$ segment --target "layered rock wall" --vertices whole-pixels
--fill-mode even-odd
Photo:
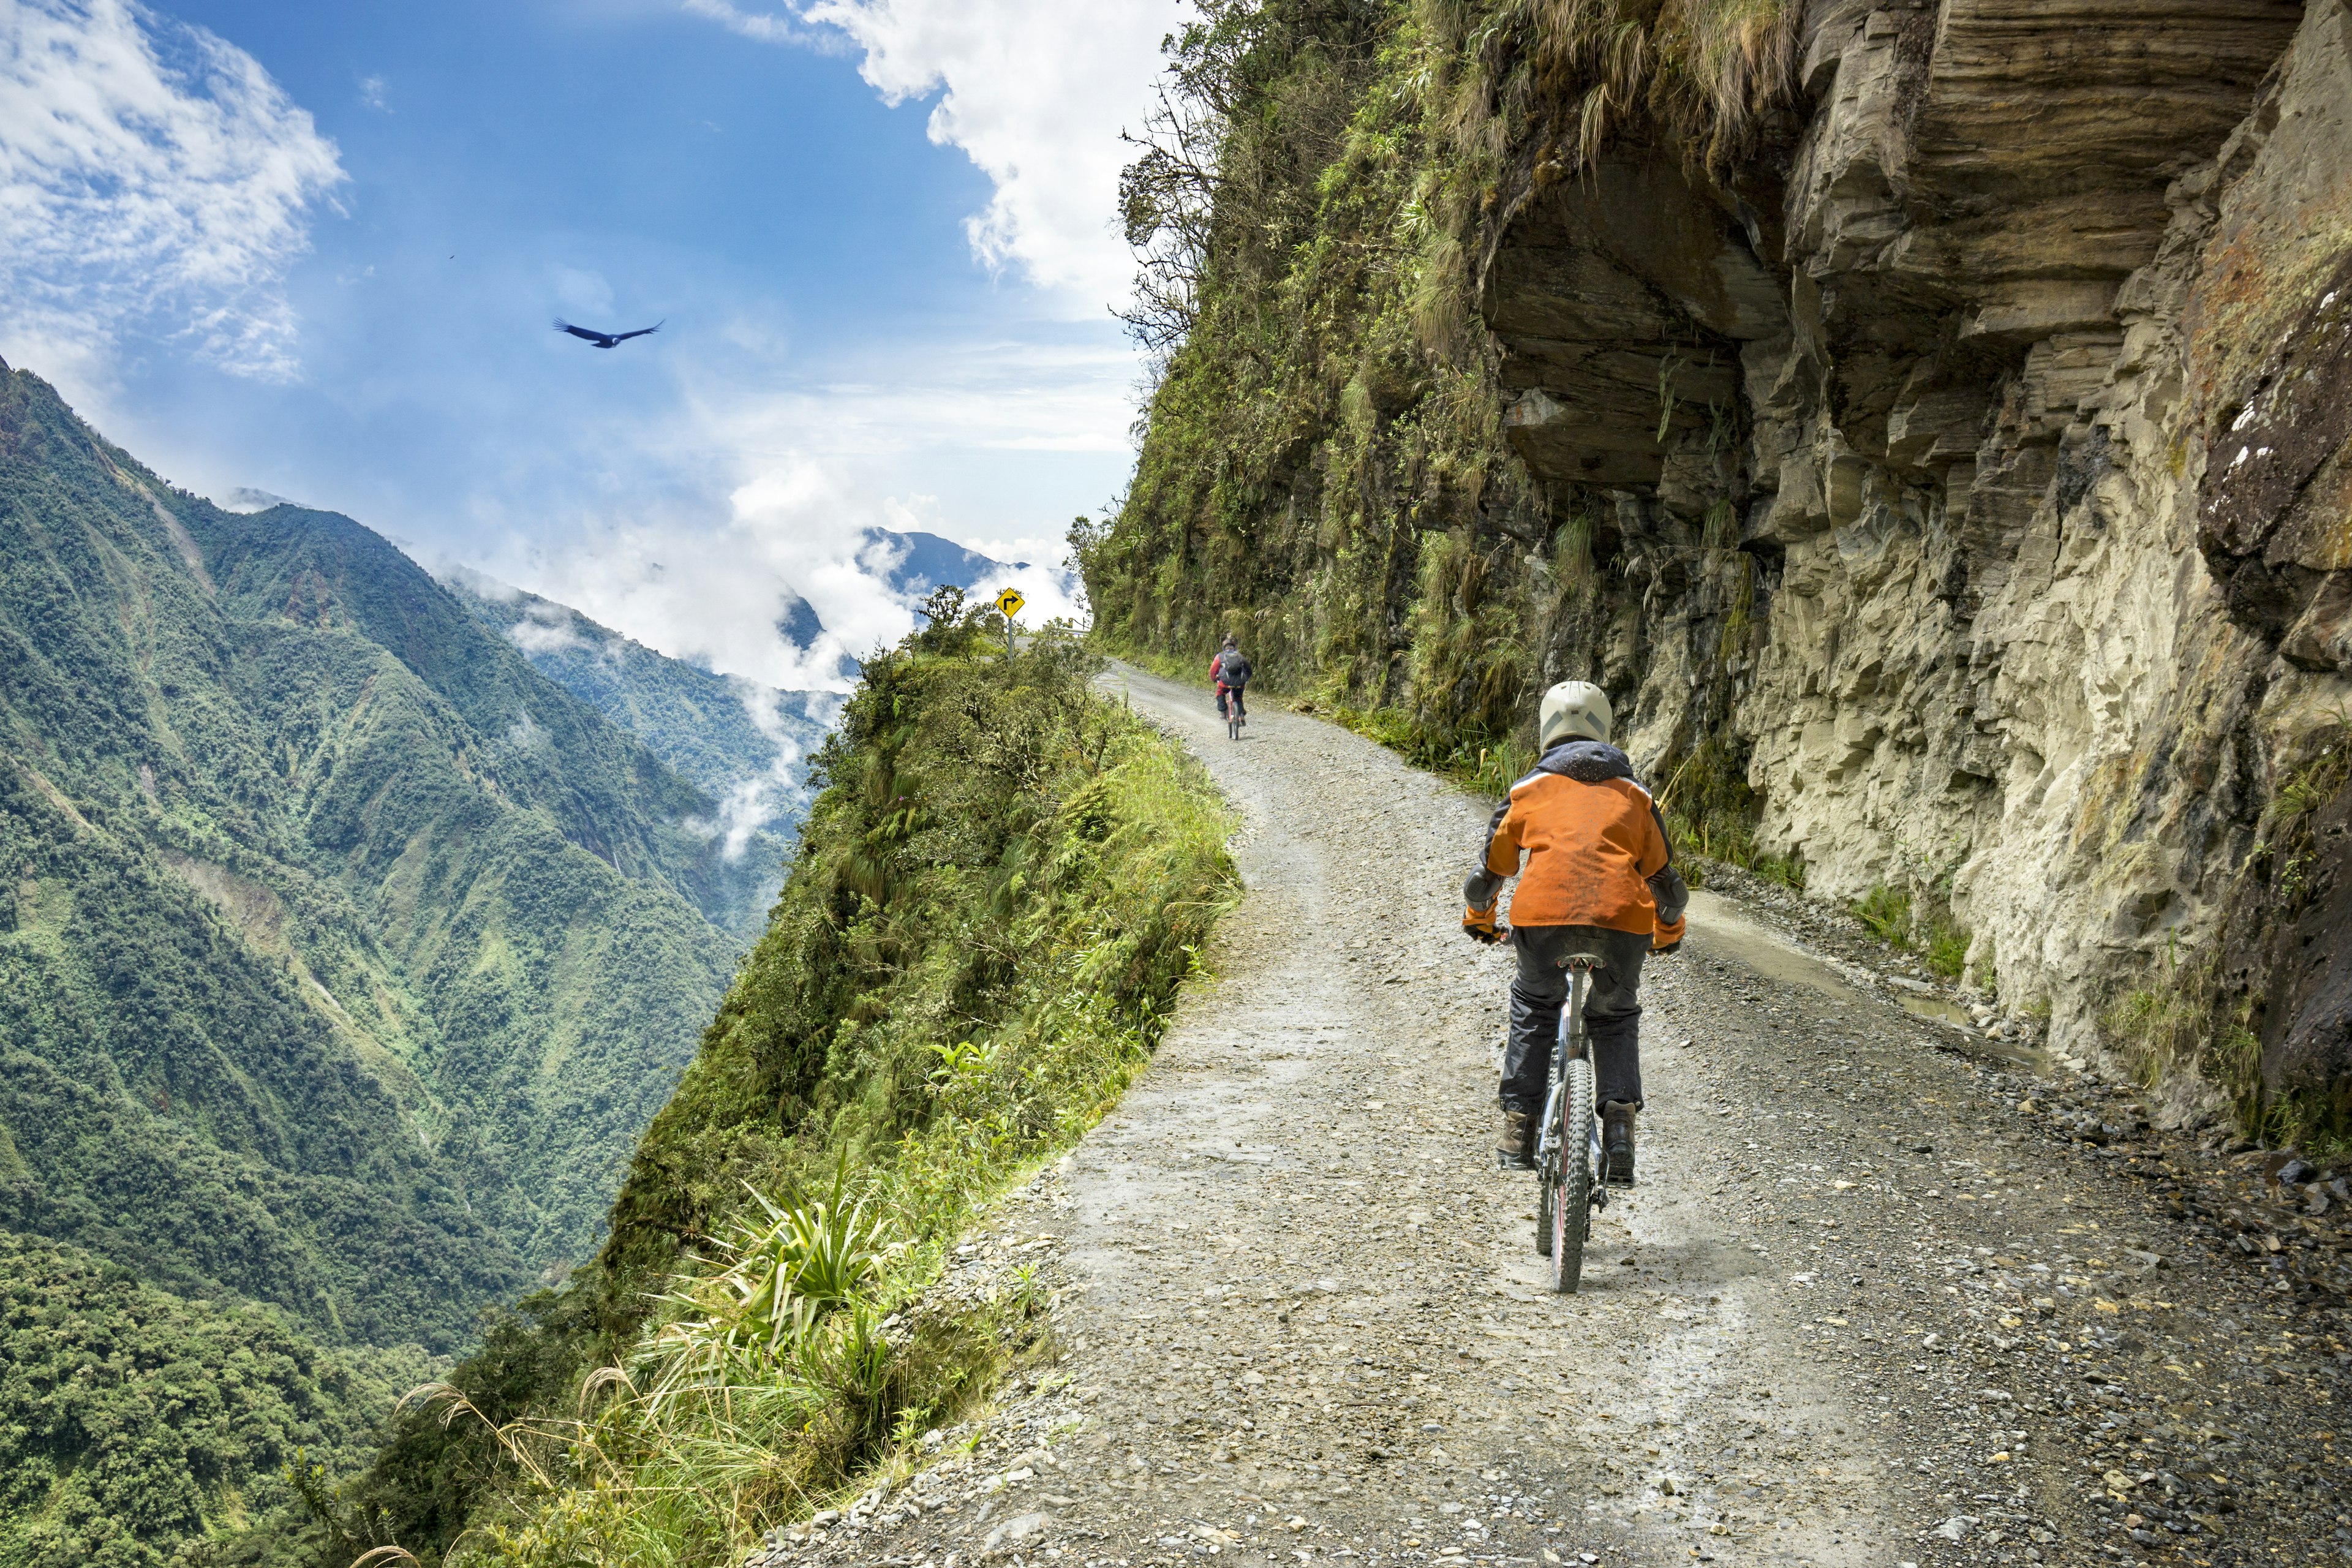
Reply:
[[[1572,178],[1528,173],[1481,267],[1480,307],[1499,350],[1510,442],[1556,500],[1609,494],[1594,539],[1633,608],[1608,627],[1556,628],[1544,678],[1594,666],[1633,699],[1636,750],[1667,762],[1715,726],[1744,741],[1766,846],[1802,858],[1811,891],[1840,898],[1889,883],[1941,904],[1970,935],[1970,968],[2016,1005],[2048,1004],[2061,1047],[2093,1053],[2120,996],[2167,985],[2194,961],[2231,999],[2199,1026],[2257,1036],[2273,1089],[2339,1081],[2351,1066],[2352,938],[2333,910],[2352,878],[2340,810],[2305,809],[2293,792],[2339,783],[2352,656],[2352,14],[2340,0],[1957,0],[1905,5],[1815,0],[1798,40],[1798,114],[1774,166],[1704,176],[1675,145],[1626,143]]]

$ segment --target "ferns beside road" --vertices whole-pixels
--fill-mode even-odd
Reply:
[[[565,1293],[536,1300],[406,1420],[373,1473],[352,1489],[341,1524],[349,1545],[396,1542],[427,1559],[515,1563],[710,1561],[806,1510],[921,1428],[984,1393],[1007,1355],[1003,1333],[1024,1304],[1005,1300],[975,1318],[931,1311],[918,1301],[970,1213],[1098,1119],[1149,1054],[1175,989],[1236,885],[1223,846],[1231,825],[1196,763],[1088,687],[1097,662],[1058,627],[1008,656],[997,619],[945,589],[932,603],[933,625],[869,666],[814,775],[824,785],[767,933],[746,963],[684,1080],[641,1144],[600,1258]],[[752,1289],[762,1269],[798,1285]],[[885,1255],[863,1285],[859,1256]],[[755,1194],[788,1212],[778,1225]]]

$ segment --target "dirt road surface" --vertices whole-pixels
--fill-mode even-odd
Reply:
[[[2264,1186],[2248,1163],[2145,1129],[2130,1099],[1903,1008],[1925,991],[1784,896],[1698,898],[1685,950],[1646,972],[1640,1186],[1605,1210],[1577,1296],[1549,1294],[1533,1246],[1533,1177],[1499,1172],[1491,1147],[1507,960],[1461,937],[1456,893],[1491,808],[1349,731],[1264,704],[1236,744],[1199,690],[1121,669],[1114,684],[1202,757],[1245,821],[1234,847],[1249,890],[1148,1071],[1115,1114],[969,1241],[943,1289],[1002,1290],[1019,1270],[1055,1288],[1055,1354],[983,1420],[929,1437],[929,1463],[772,1541],[754,1563],[1056,1564],[1591,1563],[2330,1563],[2352,1561],[2340,1314],[2344,1233],[2305,1215],[2328,1188]],[[2241,1196],[2259,1212],[2242,1234],[2218,1216]]]

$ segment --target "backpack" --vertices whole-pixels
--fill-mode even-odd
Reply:
[[[1244,655],[1236,648],[1220,651],[1216,662],[1216,679],[1230,689],[1244,686],[1252,672],[1252,668]]]

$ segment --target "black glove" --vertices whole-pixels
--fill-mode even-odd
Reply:
[[[1682,943],[1686,928],[1685,920],[1678,917],[1671,921],[1661,919],[1654,931],[1652,954],[1656,955],[1668,954],[1676,952]]]
[[[1490,905],[1485,909],[1466,907],[1462,924],[1464,932],[1478,942],[1490,944],[1501,941],[1507,933],[1496,929],[1495,906]]]
[[[1689,903],[1689,889],[1680,871],[1670,865],[1646,879],[1657,910],[1656,919],[1661,926],[1679,926]]]

